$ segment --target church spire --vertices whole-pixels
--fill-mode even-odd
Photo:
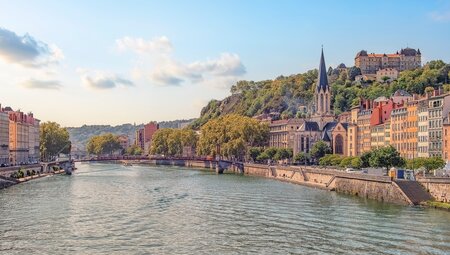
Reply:
[[[325,91],[329,88],[327,76],[327,71],[324,58],[323,47],[322,47],[320,63],[318,77],[317,85],[316,90],[319,91],[322,89]]]

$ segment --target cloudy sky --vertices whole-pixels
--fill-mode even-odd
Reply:
[[[301,72],[317,67],[322,43],[324,48],[327,65],[334,66],[342,62],[350,66],[357,51],[365,49],[370,52],[389,53],[407,46],[421,49],[424,62],[438,58],[450,63],[450,1],[319,1],[225,1],[44,1],[0,0],[0,103],[26,112],[33,111],[39,119],[56,121],[65,126],[79,126],[85,124],[107,124],[138,123],[196,117],[209,99],[221,99],[228,95],[230,86],[239,79],[262,80]]]

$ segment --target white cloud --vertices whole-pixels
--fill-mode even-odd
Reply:
[[[37,89],[54,90],[58,90],[63,87],[62,86],[60,82],[56,80],[42,80],[30,79],[20,83],[20,87],[21,86],[28,89]]]
[[[154,40],[145,40],[141,38],[124,37],[120,39],[116,40],[117,48],[121,51],[131,50],[132,51],[139,54],[154,53],[170,53],[173,49],[172,45],[169,39],[165,36],[161,36],[153,39]]]
[[[219,88],[228,88],[243,75],[247,72],[238,55],[233,53],[223,53],[217,58],[191,62],[186,64],[176,60],[172,55],[173,49],[172,43],[167,37],[163,36],[150,40],[145,40],[141,38],[136,38],[126,37],[116,40],[116,46],[120,51],[131,50],[138,55],[140,64],[134,68],[133,76],[139,79],[143,78],[162,86],[179,86],[186,82],[199,83]]]
[[[101,71],[94,71],[90,72],[86,70],[82,69],[78,69],[77,71],[80,75],[83,84],[89,88],[96,89],[112,89],[116,87],[127,87],[134,86],[133,82],[127,79],[125,79],[116,74],[109,73]]]
[[[2,59],[8,63],[15,63],[27,67],[33,67],[38,68],[46,66],[50,64],[57,63],[64,58],[62,51],[57,46],[48,44],[37,40],[28,34],[21,36],[18,35],[14,32],[0,27],[0,59]]]
[[[438,22],[445,22],[450,21],[450,10],[446,11],[439,11],[432,12],[429,14],[431,19]]]

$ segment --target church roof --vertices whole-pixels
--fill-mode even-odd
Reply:
[[[320,62],[319,69],[317,85],[316,90],[319,91],[322,89],[323,89],[323,91],[327,90],[329,85],[328,84],[327,71],[324,58],[323,49],[322,49]]]
[[[320,131],[318,123],[313,121],[305,121],[302,126],[300,126],[299,130],[304,131]]]
[[[396,97],[401,96],[411,97],[412,95],[406,91],[401,89],[397,90],[393,95],[394,96],[398,96]]]

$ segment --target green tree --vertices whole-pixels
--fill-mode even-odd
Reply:
[[[265,161],[271,158],[269,156],[266,152],[263,152],[257,156],[257,160],[260,161]]]
[[[234,114],[225,115],[209,121],[201,127],[197,150],[200,155],[222,156],[231,159],[243,160],[244,156],[248,154],[248,149],[252,147],[260,147],[265,145],[268,139],[269,131],[267,123],[262,123],[255,119]]]
[[[370,159],[372,155],[372,152],[364,152],[360,157],[361,164],[361,168],[366,168],[370,166]]]
[[[248,152],[248,156],[254,161],[256,161],[259,155],[263,152],[262,148],[258,147],[254,147],[250,148]]]
[[[386,172],[389,171],[389,168],[402,166],[405,164],[405,160],[401,157],[399,152],[392,146],[387,146],[377,149],[373,150],[372,152],[369,160],[370,166],[375,167],[381,167],[386,169]]]
[[[104,134],[96,136],[91,137],[88,141],[87,145],[87,149],[88,153],[98,155],[96,156],[105,155],[110,155],[116,151],[121,150],[123,149],[120,144],[118,137],[110,133],[106,134]]]
[[[281,149],[278,149],[273,158],[275,159],[273,160],[280,160],[289,159],[291,156],[291,154],[288,149],[283,148],[279,148]]]
[[[266,149],[265,152],[268,155],[269,159],[276,159],[274,158],[278,150],[278,149],[274,147],[270,147]]]
[[[362,167],[362,161],[360,157],[353,157],[353,159],[351,161],[351,167],[357,169],[363,168]]]
[[[168,156],[182,156],[185,151],[185,149],[189,149],[191,151],[195,151],[198,140],[198,136],[193,130],[187,129],[180,129],[164,128],[156,131],[152,138],[152,142],[150,150],[150,154],[156,154]]]
[[[47,161],[53,157],[61,153],[69,154],[71,149],[71,142],[69,139],[69,134],[66,128],[62,128],[58,123],[54,122],[45,122],[40,125],[40,150],[41,156],[43,161]]]
[[[131,145],[133,146],[128,147],[126,150],[125,154],[130,155],[142,155],[143,151],[142,150],[139,146],[135,145]]]
[[[294,160],[295,162],[302,163],[306,165],[309,161],[310,159],[310,155],[308,153],[300,152],[295,155]]]
[[[445,166],[445,162],[442,158],[438,157],[433,157],[429,158],[426,158],[423,163],[423,166],[429,174],[430,170],[431,171],[442,168]]]
[[[318,141],[312,146],[311,151],[311,155],[317,160],[318,160],[327,154],[331,153],[331,149],[329,146],[329,145],[322,141]]]

